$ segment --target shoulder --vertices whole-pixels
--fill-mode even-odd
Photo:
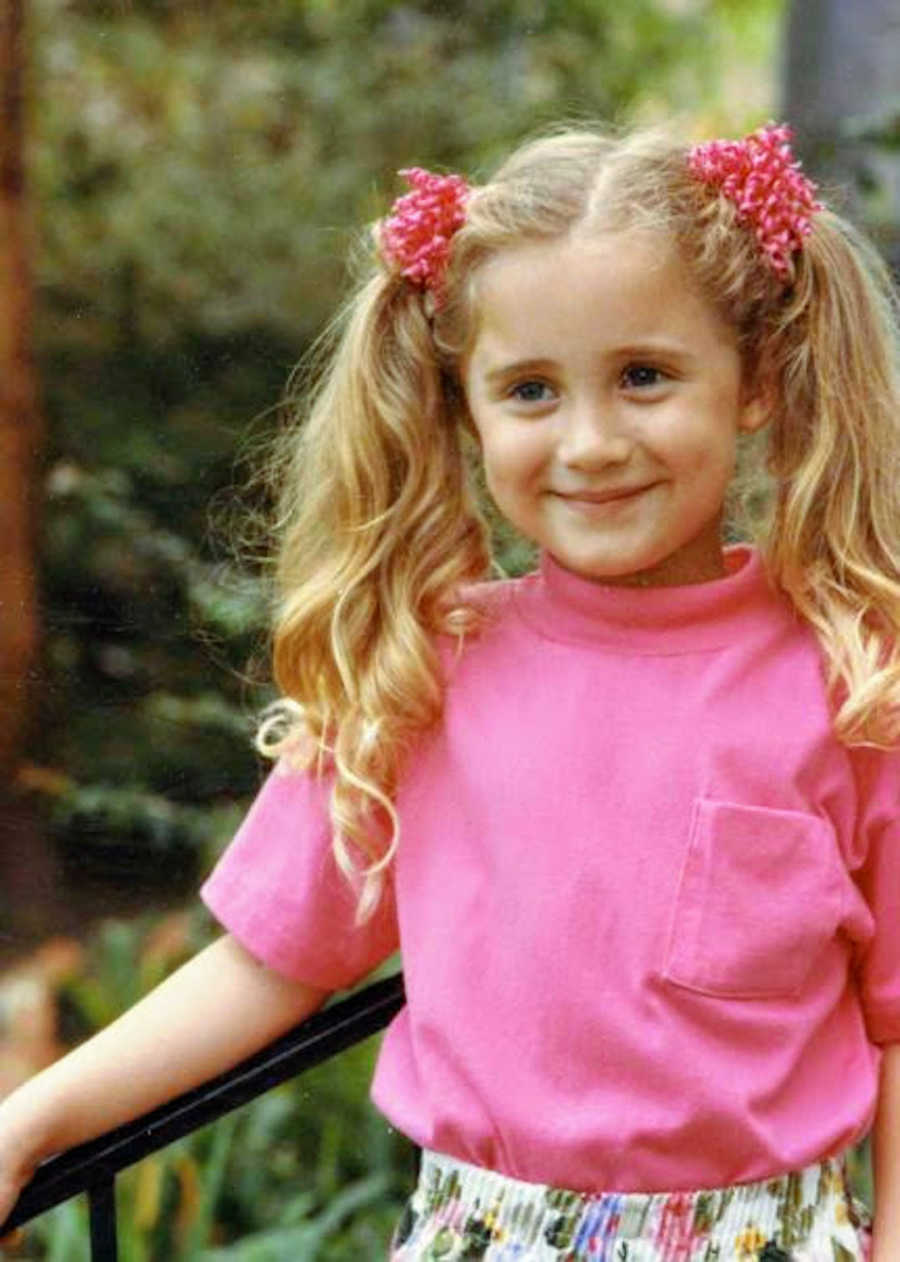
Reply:
[[[514,619],[518,602],[539,580],[538,572],[534,571],[518,577],[493,579],[465,585],[459,589],[456,607],[470,617],[479,630],[485,632],[499,629]]]
[[[455,663],[465,654],[484,653],[504,646],[520,623],[517,609],[522,597],[537,581],[537,573],[531,573],[515,578],[501,578],[465,585],[458,592],[450,621],[457,621],[466,629],[457,634],[445,630],[437,639],[438,651],[445,666]]]
[[[518,594],[532,586],[538,578],[537,570],[519,577],[511,578],[498,578],[464,586],[459,593],[461,602],[489,618],[495,618],[505,616],[513,606]]]

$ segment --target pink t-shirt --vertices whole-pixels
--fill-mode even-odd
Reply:
[[[681,588],[625,589],[593,584],[544,559],[539,575],[483,587],[494,623],[449,663],[445,718],[421,740],[397,796],[402,830],[392,889],[368,928],[353,928],[353,897],[330,859],[325,787],[294,771],[275,770],[202,893],[217,918],[262,961],[290,976],[327,989],[347,986],[401,946],[408,1002],[384,1036],[372,1096],[390,1121],[421,1145],[527,1180],[586,1190],[676,1190],[763,1178],[838,1152],[867,1130],[874,1110],[880,1043],[900,1041],[900,755],[844,748],[831,736],[819,652],[811,634],[769,587],[757,553],[743,546],[729,549],[723,579]]]

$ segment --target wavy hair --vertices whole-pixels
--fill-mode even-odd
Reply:
[[[746,379],[772,399],[767,444],[739,481],[740,532],[756,538],[772,577],[819,637],[839,739],[887,747],[900,740],[900,396],[896,299],[886,269],[865,240],[837,215],[820,210],[787,285],[771,272],[729,200],[690,175],[684,145],[664,132],[641,132],[622,138],[580,130],[559,132],[521,147],[469,200],[465,223],[455,237],[440,309],[379,259],[327,338],[327,364],[298,432],[288,435],[279,518],[274,651],[275,677],[285,699],[262,723],[259,741],[264,752],[327,762],[333,777],[331,808],[337,862],[360,886],[359,918],[371,914],[399,835],[393,799],[404,757],[416,735],[440,717],[444,686],[434,636],[475,632],[480,617],[464,586],[490,572],[486,530],[469,486],[463,438],[470,426],[459,369],[477,334],[479,269],[496,252],[530,241],[643,228],[673,242],[696,289],[735,333]]]
[[[338,319],[318,352],[329,360],[300,429],[285,434],[276,461],[282,488],[275,526],[279,544],[276,560],[273,653],[274,678],[284,698],[265,714],[256,740],[260,751],[332,774],[330,809],[336,859],[342,871],[360,887],[359,917],[364,920],[373,911],[400,832],[393,801],[402,759],[411,739],[440,716],[443,692],[435,639],[438,634],[462,635],[478,626],[479,616],[460,594],[466,585],[486,577],[490,564],[486,531],[469,489],[465,451],[458,432],[461,401],[441,367],[420,296],[404,281],[381,271],[369,279]]]

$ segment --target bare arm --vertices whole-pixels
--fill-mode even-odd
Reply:
[[[878,1110],[873,1135],[873,1158],[875,1193],[874,1247],[871,1262],[895,1262],[900,1255],[900,1043],[885,1047],[882,1063]]]
[[[319,1008],[327,993],[292,982],[263,967],[227,934],[192,959],[116,1021],[0,1102],[0,1224],[5,1218],[37,1164],[47,1156],[91,1138],[150,1109],[229,1068]]]

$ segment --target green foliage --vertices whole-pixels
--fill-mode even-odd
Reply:
[[[290,1259],[320,1259],[324,1262],[350,1262],[361,1257],[382,1257],[412,1180],[411,1157],[402,1158],[403,1141],[385,1131],[386,1143],[374,1146],[365,1131],[343,1132],[335,1138],[348,1148],[361,1142],[371,1162],[368,1173],[355,1176],[347,1171],[338,1189],[324,1197],[318,1168],[301,1164],[294,1156],[293,1128],[316,1135],[324,1122],[308,1091],[296,1086],[279,1088],[258,1102],[153,1156],[120,1177],[117,1195],[120,1262],[286,1262]],[[88,1262],[87,1206],[69,1201],[29,1227],[23,1256],[35,1262]],[[397,1175],[397,1164],[408,1167],[407,1181]],[[346,1113],[348,1090],[344,1090],[340,1107]],[[372,1051],[366,1048],[365,1066],[370,1066]],[[376,1125],[369,1109],[369,1131]]]
[[[161,1151],[120,1176],[116,1186],[121,1262],[279,1262],[299,1258],[319,1258],[333,1262],[382,1255],[412,1179],[411,1147],[370,1108],[367,1095],[377,1044],[371,1039],[295,1081],[274,1090],[217,1123]],[[211,938],[209,918],[200,908],[160,923],[148,916],[128,925],[114,921],[104,923],[92,939],[84,966],[60,985],[59,1001],[64,1027],[73,1042],[102,1027],[162,979],[165,974]],[[38,1262],[88,1260],[86,1206],[69,1203],[36,1221],[27,1232],[23,1256]]]
[[[695,104],[704,83],[712,91],[717,29],[703,4],[676,6],[642,0],[623,6],[612,0],[419,4],[347,3],[191,6],[65,4],[63,0],[38,0],[37,75],[41,146],[36,151],[35,176],[43,209],[41,279],[61,321],[78,326],[77,345],[86,346],[114,330],[120,348],[138,335],[161,349],[188,332],[219,334],[255,328],[280,332],[300,349],[328,318],[341,282],[345,249],[357,226],[379,213],[399,167],[414,161],[476,168],[528,130],[563,115],[618,118],[646,93],[661,94],[690,69]]]

